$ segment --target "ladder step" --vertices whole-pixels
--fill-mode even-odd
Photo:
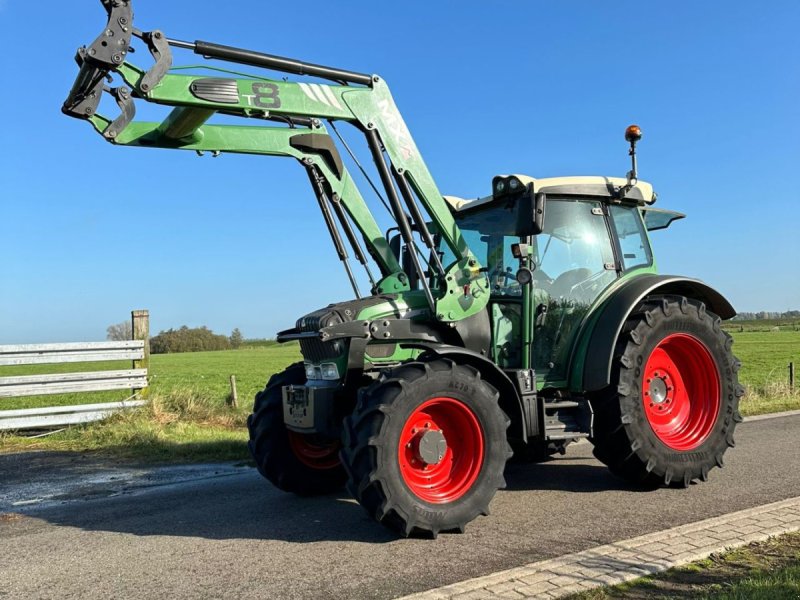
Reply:
[[[570,439],[586,438],[590,437],[588,433],[580,432],[566,432],[552,433],[546,432],[545,439],[549,441],[565,440]]]
[[[544,405],[545,410],[554,409],[572,408],[576,408],[581,405],[577,402],[573,401],[558,401],[554,402],[545,402]]]

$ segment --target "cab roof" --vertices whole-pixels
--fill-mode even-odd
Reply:
[[[534,193],[543,192],[553,194],[596,196],[610,198],[618,196],[619,191],[627,185],[627,179],[618,177],[588,176],[577,176],[542,178],[535,178],[524,175],[499,175],[494,180],[503,177],[516,177],[524,185],[532,184]],[[655,203],[656,195],[651,184],[639,181],[626,192],[625,198],[643,205],[649,205]],[[460,211],[486,204],[495,199],[494,194],[470,200],[451,196],[443,196],[453,211]]]

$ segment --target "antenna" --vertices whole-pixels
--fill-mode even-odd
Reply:
[[[627,185],[629,188],[636,185],[638,181],[638,177],[636,151],[636,144],[643,136],[641,129],[638,125],[632,124],[625,129],[625,138],[630,144],[629,155],[631,158],[631,169],[627,175]]]

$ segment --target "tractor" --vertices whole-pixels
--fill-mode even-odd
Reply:
[[[270,378],[248,418],[250,450],[260,473],[279,489],[302,495],[333,493],[345,486],[372,518],[404,536],[459,532],[479,515],[486,515],[496,491],[505,486],[504,469],[512,454],[521,460],[544,460],[584,437],[613,474],[643,487],[686,486],[721,466],[740,417],[739,363],[721,323],[736,313],[721,293],[696,278],[658,274],[648,232],[664,229],[684,214],[652,207],[657,198],[652,186],[638,179],[636,146],[642,135],[637,125],[625,130],[632,167],[625,177],[564,177],[494,176],[489,194],[472,201],[441,195],[382,77],[204,41],[189,42],[134,28],[131,0],[101,0],[109,19],[98,39],[77,51],[79,72],[62,110],[66,115],[88,121],[105,140],[119,146],[291,157],[304,168],[336,252],[352,285],[354,298],[318,309],[277,334],[277,342],[298,342],[304,359]],[[302,76],[297,82],[207,64],[174,68],[173,50],[253,68]],[[342,147],[384,206],[394,226],[382,231],[340,153]],[[379,182],[374,183],[336,126],[347,123],[364,136]],[[170,108],[161,122],[137,121],[135,104],[142,101]],[[153,63],[145,70],[128,61],[134,37],[149,51]],[[119,110],[113,119],[99,114],[101,99],[111,97]],[[363,269],[370,293],[361,293],[354,268]]]

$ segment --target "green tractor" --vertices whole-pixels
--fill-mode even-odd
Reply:
[[[504,487],[504,468],[511,455],[541,461],[582,437],[593,443],[595,456],[621,478],[648,487],[705,481],[733,441],[741,394],[731,339],[719,325],[736,314],[722,294],[696,279],[657,274],[648,232],[665,228],[684,214],[652,208],[656,198],[651,186],[638,180],[635,149],[642,132],[634,125],[625,130],[633,166],[626,177],[572,177],[539,179],[513,174],[493,177],[490,195],[470,201],[441,195],[381,77],[202,41],[186,42],[134,28],[130,0],[101,0],[109,16],[106,28],[91,45],[78,50],[79,75],[62,109],[66,115],[88,120],[109,143],[126,146],[292,157],[306,170],[320,210],[356,297],[307,314],[277,336],[278,342],[299,342],[304,360],[271,377],[248,418],[251,451],[261,474],[282,490],[304,495],[329,493],[344,486],[375,520],[407,536],[460,530],[487,509],[497,489]],[[338,152],[342,146],[362,169],[335,126],[344,121],[364,135],[383,191],[372,185],[396,226],[383,233]],[[188,50],[207,58],[315,78],[297,83],[210,66],[172,67],[172,49]],[[135,120],[136,100],[172,107],[161,123]],[[146,71],[127,61],[134,36],[148,47],[154,63]],[[120,115],[111,120],[97,113],[104,92],[115,99]],[[360,293],[350,253],[369,279],[369,294]],[[240,124],[219,123],[216,115],[241,118]]]

